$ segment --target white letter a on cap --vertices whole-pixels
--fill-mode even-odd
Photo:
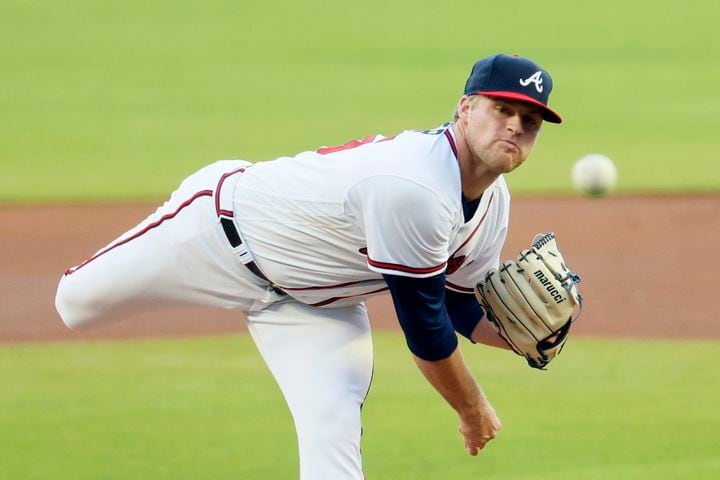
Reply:
[[[543,82],[541,75],[543,73],[540,71],[536,71],[533,75],[526,79],[520,79],[519,82],[522,86],[527,87],[530,83],[534,83],[536,89],[540,94],[543,90],[542,82]]]

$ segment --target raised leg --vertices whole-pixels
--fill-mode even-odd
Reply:
[[[245,268],[234,254],[218,222],[213,195],[222,174],[245,163],[225,161],[213,164],[188,177],[172,195],[168,201],[142,222],[99,251],[92,257],[76,267],[70,268],[61,278],[56,297],[56,307],[65,324],[71,328],[103,323],[127,314],[169,305],[188,304],[249,310],[259,301],[270,300],[267,286]]]

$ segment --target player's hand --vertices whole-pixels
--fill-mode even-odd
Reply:
[[[501,422],[494,409],[489,402],[485,401],[468,412],[461,413],[459,417],[460,423],[459,431],[464,436],[465,448],[469,455],[476,456],[482,450],[489,441],[495,438],[501,429]]]

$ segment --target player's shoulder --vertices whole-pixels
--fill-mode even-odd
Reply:
[[[410,143],[423,144],[432,144],[439,143],[448,147],[454,144],[454,134],[451,121],[430,129],[414,129],[406,130],[397,136],[398,138]]]
[[[434,191],[439,195],[454,203],[458,203],[460,198],[461,180],[455,145],[454,135],[450,124],[444,124],[437,128],[426,130],[407,130],[398,136],[395,151],[395,161],[397,174],[417,182]]]
[[[451,124],[447,123],[435,128],[423,130],[406,130],[394,135],[387,136],[376,134],[359,138],[338,146],[323,147],[313,152],[306,152],[295,157],[295,165],[308,163],[315,170],[332,171],[338,185],[344,185],[350,189],[353,185],[390,182],[413,183],[420,187],[434,192],[442,197],[459,198],[457,192],[460,187],[460,175],[454,147],[454,138],[451,132]],[[386,177],[386,180],[368,181],[374,177]]]
[[[446,123],[436,128],[421,130],[405,130],[399,133],[386,136],[382,134],[374,134],[351,140],[343,144],[334,146],[323,146],[312,152],[304,152],[300,155],[310,153],[327,158],[349,158],[358,157],[374,159],[388,157],[395,159],[402,159],[407,156],[424,157],[455,152],[454,141],[454,135],[452,131],[452,123]],[[434,148],[437,143],[443,148],[438,149]]]
[[[424,130],[407,130],[398,135],[395,142],[388,142],[388,144],[394,143],[395,156],[404,167],[419,172],[428,172],[428,176],[441,177],[449,174],[460,173],[457,161],[457,150],[455,144],[455,139],[451,123],[446,123],[436,128]]]

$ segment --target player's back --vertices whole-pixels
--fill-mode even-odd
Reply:
[[[459,208],[460,192],[460,174],[450,138],[445,133],[446,128],[423,132],[407,131],[395,137],[374,136],[339,147],[322,148],[317,151],[255,164],[241,176],[236,187],[234,209],[237,223],[259,265],[274,282],[290,288],[325,287],[351,282],[377,282],[382,276],[367,269],[367,259],[363,250],[366,245],[363,221],[359,221],[355,203],[348,201],[349,194],[360,184],[380,178],[390,179],[390,183],[410,182],[424,189],[448,210]]]

